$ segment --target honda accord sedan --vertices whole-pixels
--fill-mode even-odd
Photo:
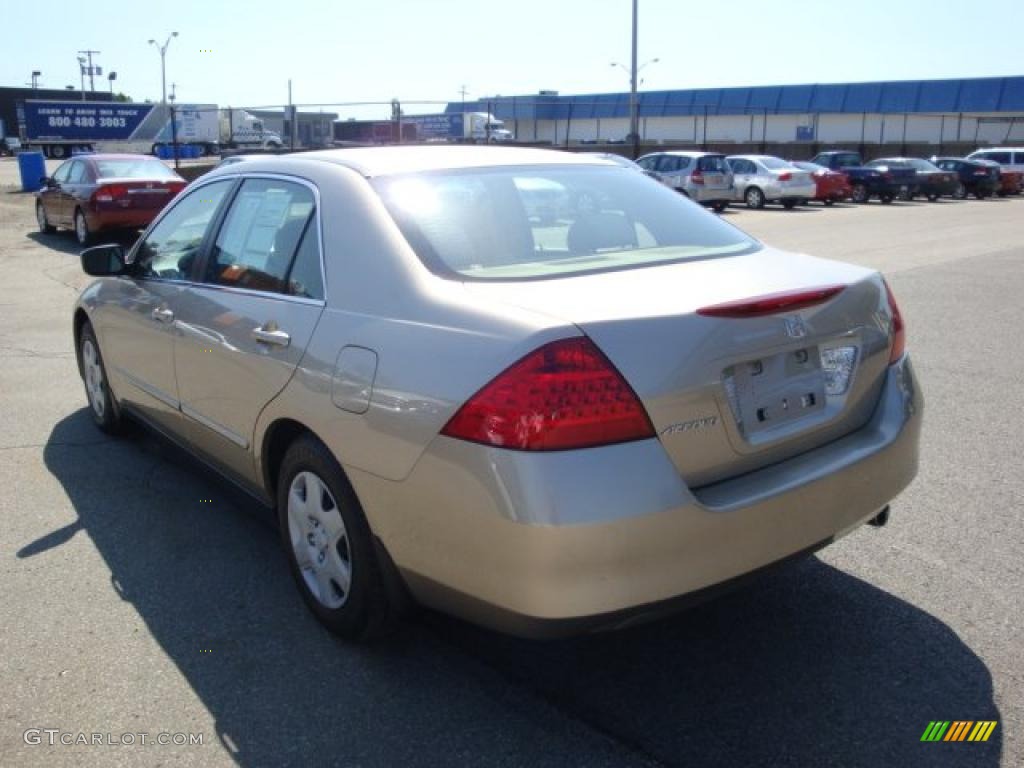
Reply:
[[[276,510],[284,550],[300,594],[323,624],[347,639],[369,638],[391,628],[409,605],[424,604],[509,633],[540,636],[615,628],[661,615],[791,557],[810,553],[869,522],[879,525],[916,472],[923,402],[905,346],[905,324],[891,290],[875,270],[770,249],[662,184],[605,160],[545,150],[465,146],[344,149],[246,161],[213,171],[186,188],[132,247],[98,246],[82,252],[83,269],[98,278],[82,292],[72,314],[75,346],[92,418],[105,431],[116,432],[129,416],[160,431]],[[592,201],[544,224],[527,215],[523,192],[544,185]]]
[[[52,177],[45,177],[43,186],[36,194],[36,214],[39,231],[51,234],[58,226],[72,229],[80,245],[88,245],[100,231],[122,229],[139,229],[148,225],[166,204],[186,186],[186,181],[157,158],[142,155],[120,154],[96,154],[76,157],[66,161],[57,168]]]

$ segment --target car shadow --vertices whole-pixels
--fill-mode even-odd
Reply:
[[[55,251],[75,256],[79,255],[84,248],[80,246],[71,231],[59,230],[52,233],[44,233],[37,231],[27,232],[26,237],[38,244]],[[115,243],[123,245],[126,249],[132,246],[141,234],[136,231],[112,231],[103,233],[97,237],[94,244],[110,244]]]
[[[668,765],[734,766],[743,765],[962,765],[968,751],[972,765],[998,765],[1002,743],[1001,728],[984,744],[923,744],[919,741],[930,719],[999,720],[989,670],[949,627],[911,604],[811,557],[750,587],[666,620],[620,632],[538,643],[501,636],[428,611],[412,618],[394,637],[374,647],[345,645],[323,630],[304,607],[291,581],[275,528],[261,523],[263,513],[167,444],[141,430],[101,442],[84,407],[55,424],[44,450],[45,467],[62,484],[78,520],[25,542],[16,557],[33,568],[31,559],[84,532],[109,567],[111,590],[132,606],[212,716],[221,745],[239,765],[439,765],[473,754],[475,764],[516,764],[526,748],[511,723],[525,716],[544,721],[553,706],[584,726],[591,739],[622,745],[641,759]],[[584,762],[553,750],[537,764]]]

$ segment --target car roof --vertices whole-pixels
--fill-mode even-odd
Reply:
[[[293,157],[297,159],[322,161],[347,166],[367,177],[440,170],[503,166],[546,165],[611,165],[610,161],[593,157],[547,149],[499,147],[468,145],[454,146],[421,146],[364,147],[326,150],[302,153]]]
[[[980,148],[971,153],[972,154],[979,152],[1006,151],[1017,152],[1024,152],[1024,147],[1018,146],[1009,146],[1007,147],[986,147]]]
[[[644,156],[663,155],[692,157],[701,157],[711,155],[720,155],[724,157],[726,155],[722,152],[675,150],[666,150],[649,153]]]
[[[735,155],[729,155],[728,158],[748,159],[753,160],[776,159],[785,162],[791,162],[780,157],[764,154],[739,154]]]

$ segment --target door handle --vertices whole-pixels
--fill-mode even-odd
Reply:
[[[284,331],[280,330],[274,322],[270,322],[262,326],[253,329],[252,334],[253,338],[258,342],[274,346],[287,347],[290,343],[290,335]]]
[[[171,323],[174,319],[174,312],[168,309],[163,307],[152,310],[151,315],[153,319],[165,323]]]

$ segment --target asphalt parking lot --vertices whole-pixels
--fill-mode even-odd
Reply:
[[[6,524],[0,530],[0,765],[310,765],[1018,766],[1024,763],[1024,641],[1023,474],[1024,396],[1024,198],[726,212],[726,219],[773,245],[874,266],[887,274],[907,321],[908,343],[927,401],[920,475],[894,505],[890,525],[855,532],[818,555],[761,579],[752,586],[664,621],[621,632],[546,643],[509,639],[425,612],[379,647],[351,647],[334,640],[308,613],[291,584],[275,531],[225,485],[142,431],[115,441],[93,429],[74,361],[69,310],[85,278],[70,234],[40,235],[35,231],[31,196],[0,189],[0,512]],[[90,734],[203,734],[203,745],[50,745],[26,743],[27,728]],[[927,724],[933,720],[999,721],[987,743],[920,743]]]

